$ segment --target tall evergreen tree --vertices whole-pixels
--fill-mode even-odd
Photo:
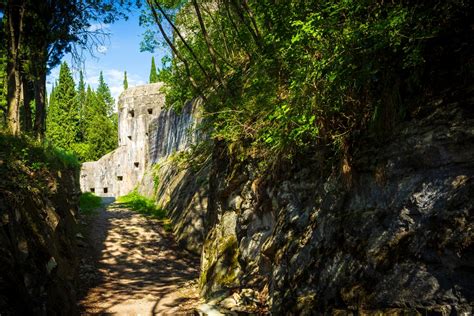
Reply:
[[[111,95],[109,86],[105,83],[102,72],[99,77],[99,83],[96,93],[89,86],[87,89],[84,115],[85,129],[84,142],[83,147],[85,151],[82,160],[96,160],[105,154],[111,151],[117,147],[117,123],[114,119],[113,107],[114,105],[114,100]]]
[[[128,84],[127,73],[125,70],[124,74],[124,78],[123,85],[124,90],[127,90],[128,88]]]
[[[80,71],[79,76],[78,91],[77,89],[78,96],[78,100],[81,105],[83,105],[85,101],[86,93],[86,88],[83,73],[84,72]]]
[[[112,115],[115,102],[111,94],[110,89],[106,83],[105,83],[102,72],[100,72],[99,79],[99,83],[97,88],[96,93],[98,100],[105,111],[106,115],[108,116]]]
[[[80,71],[79,76],[79,81],[77,91],[78,100],[80,111],[80,133],[79,138],[82,142],[84,136],[85,130],[84,114],[84,110],[86,98],[86,90],[84,78],[83,73],[84,72]]]
[[[151,68],[149,78],[149,83],[153,83],[158,82],[158,76],[156,68],[155,63],[154,57],[152,56],[151,64]]]
[[[60,69],[59,82],[51,96],[51,98],[48,110],[47,125],[46,135],[48,140],[58,147],[68,150],[73,150],[74,144],[78,141],[79,131],[79,124],[80,114],[75,85],[71,72],[66,62],[63,62]]]

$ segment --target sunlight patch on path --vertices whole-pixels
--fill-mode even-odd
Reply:
[[[177,247],[173,240],[167,237],[157,220],[135,213],[117,204],[111,204],[105,209],[100,210],[98,215],[87,218],[88,239],[89,249],[83,249],[80,274],[82,298],[80,303],[85,314],[146,315],[180,315],[193,314],[193,309],[199,302],[196,280],[198,276],[198,260]]]

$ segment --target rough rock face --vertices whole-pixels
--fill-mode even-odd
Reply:
[[[148,145],[149,145],[149,159],[150,163],[155,164],[177,152],[182,151],[187,149],[199,139],[199,133],[195,128],[200,119],[198,110],[199,106],[199,101],[188,102],[179,113],[171,109],[167,110],[161,110],[158,115],[150,124],[149,130],[150,134]]]
[[[0,231],[0,315],[77,315],[78,311],[76,306],[75,281],[77,273],[77,262],[75,240],[75,217],[77,210],[79,187],[77,170],[61,170],[43,179],[29,173],[16,162],[12,162],[9,167],[1,166],[4,162],[0,160]],[[47,186],[36,184],[43,180],[47,182]]]
[[[398,313],[408,312],[471,315],[474,296],[473,206],[474,202],[474,116],[471,108],[472,100],[451,103],[447,100],[435,100],[426,112],[432,114],[401,124],[388,141],[381,145],[370,139],[361,141],[352,157],[350,172],[328,171],[323,158],[301,159],[299,164],[282,166],[280,171],[271,176],[260,176],[251,162],[243,163],[231,161],[222,150],[216,149],[210,183],[210,199],[207,218],[209,230],[203,249],[201,284],[203,294],[208,297],[230,290],[250,288],[257,291],[254,300],[269,304],[274,315],[304,315],[368,310]]]
[[[162,159],[159,164],[153,166],[154,170],[147,173],[138,189],[141,194],[155,199],[157,204],[166,211],[173,224],[173,232],[176,239],[180,244],[188,250],[196,254],[200,254],[205,234],[204,225],[208,202],[209,178],[209,164],[200,170],[188,169],[181,169],[170,159]]]
[[[183,151],[187,150],[202,137],[195,128],[200,121],[199,100],[187,103],[179,114],[172,110],[162,110],[157,117],[150,123],[149,156],[149,164],[144,177],[138,189],[141,194],[154,198],[161,207],[166,210],[173,224],[173,231],[177,241],[189,251],[200,254],[204,237],[204,223],[208,200],[209,164],[195,168],[188,166],[184,168],[175,161],[178,154]]]

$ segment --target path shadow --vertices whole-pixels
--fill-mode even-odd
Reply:
[[[111,310],[116,310],[122,308],[134,308],[126,302],[142,301],[151,302],[149,307],[141,306],[148,310],[147,314],[158,314],[164,308],[157,303],[163,300],[176,306],[184,304],[179,297],[167,298],[174,292],[198,278],[199,259],[178,247],[171,236],[166,233],[160,225],[158,220],[140,215],[118,204],[111,204],[100,210],[99,214],[88,219],[87,244],[91,247],[81,252],[80,291],[80,299],[83,313],[105,315]]]
[[[101,197],[102,201],[102,205],[105,206],[109,205],[110,204],[115,202],[116,200],[116,198],[114,197]]]

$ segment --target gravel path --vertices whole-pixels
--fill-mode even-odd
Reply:
[[[84,315],[193,315],[194,308],[199,302],[197,287],[198,269],[198,259],[178,248],[175,243],[163,230],[158,221],[136,213],[117,204],[112,204],[100,210],[98,214],[86,216],[82,219],[84,226],[84,240],[79,243],[81,252],[80,277],[80,304]]]

